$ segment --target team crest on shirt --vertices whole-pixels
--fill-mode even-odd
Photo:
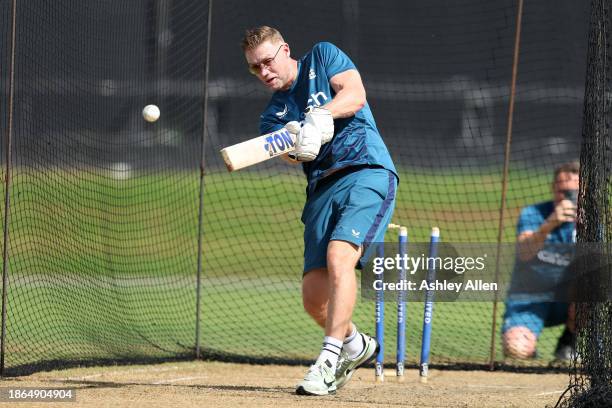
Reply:
[[[316,74],[314,70],[314,69],[311,68],[309,71],[309,75],[308,76],[311,81],[313,79],[316,78]]]
[[[288,112],[288,108],[286,104],[283,110],[279,112],[276,112],[275,114],[278,118],[282,118],[286,116]]]

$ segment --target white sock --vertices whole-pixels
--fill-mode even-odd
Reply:
[[[329,336],[325,336],[323,342],[322,350],[316,362],[318,364],[327,360],[331,365],[331,369],[335,372],[340,353],[343,344],[342,340],[337,339]]]
[[[353,330],[351,334],[344,340],[343,347],[347,354],[348,354],[349,358],[354,359],[361,354],[364,348],[364,341],[362,336],[357,330],[356,326],[353,325]]]

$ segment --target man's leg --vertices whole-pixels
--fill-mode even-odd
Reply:
[[[302,282],[302,298],[304,309],[318,325],[324,328],[326,323],[329,295],[327,268],[318,268],[308,271],[304,276]]]
[[[307,272],[304,276],[302,284],[302,297],[304,309],[318,325],[325,329],[327,319],[329,296],[329,282],[327,268],[318,268]],[[346,332],[344,337],[350,336],[355,326],[351,324]]]
[[[353,284],[355,292],[350,299],[352,299],[345,332],[336,337],[330,336],[326,328],[331,321],[338,320],[330,317],[332,308],[337,302],[332,298],[332,294],[346,291],[344,279],[340,279],[339,285],[343,288],[339,291],[331,287],[331,275],[327,268],[316,268],[310,270],[304,275],[302,285],[302,295],[304,308],[317,324],[326,329],[321,352],[315,363],[310,369],[302,382],[297,386],[296,393],[303,395],[325,395],[335,392],[336,388],[335,382],[336,366],[342,350],[344,338],[351,333],[354,327],[350,322],[350,318],[355,301],[356,293],[356,283],[352,283],[349,276],[348,281],[349,288]],[[352,276],[352,282],[356,282],[354,268],[347,275]],[[339,308],[345,312],[346,307]]]
[[[352,334],[355,329],[351,322],[351,318],[356,301],[357,287],[355,272],[355,267],[361,253],[361,248],[349,242],[333,240],[328,244],[327,259],[328,268],[320,268],[314,269],[305,274],[302,286],[303,302],[305,310],[319,325],[325,329],[325,335],[323,347],[317,363],[329,361],[331,368],[335,371],[338,358],[342,349],[344,339]]]
[[[537,344],[538,338],[545,324],[545,318],[549,315],[550,303],[542,302],[518,301],[507,300],[502,331],[502,336],[503,350],[505,355],[512,358],[525,359],[535,357],[537,348]]]
[[[536,353],[537,337],[530,329],[524,326],[514,326],[505,331],[502,338],[504,354],[509,357],[520,359],[525,359],[533,357]]]
[[[565,324],[565,328],[562,334],[559,338],[554,353],[555,359],[561,362],[568,362],[575,356],[576,352],[575,316],[575,303],[571,303],[567,304],[563,303],[555,304],[553,313],[551,313],[551,320],[547,326],[550,325]]]
[[[566,326],[568,330],[572,333],[576,332],[575,324],[576,312],[576,304],[573,302],[568,305],[568,313],[566,322]]]
[[[328,267],[332,264],[335,250],[343,248],[342,246],[334,247],[334,245],[355,245],[354,249],[368,247],[373,248],[372,243],[384,243],[385,232],[393,214],[397,184],[397,180],[393,174],[383,169],[366,169],[358,173],[350,182],[349,192],[341,207],[342,211],[330,240],[330,245],[328,249]],[[347,383],[357,369],[365,365],[375,357],[380,347],[376,340],[365,334],[354,331],[345,341],[336,371],[336,386],[338,390]],[[332,335],[336,335],[345,323],[348,308],[352,314],[355,297],[351,298],[352,302],[346,306],[346,296],[342,292],[342,285],[337,296],[330,296],[330,302],[335,298],[338,302],[339,311],[330,310],[329,317],[336,320],[329,322],[326,328]],[[342,252],[338,252],[334,256],[338,266],[339,276],[343,273],[341,269],[347,262],[341,257]],[[364,254],[361,250],[359,254],[361,259],[350,259],[364,264],[369,261],[364,258]],[[355,287],[350,290],[356,297],[356,279]]]
[[[317,323],[325,328],[322,351],[318,358],[296,390],[298,394],[326,395],[335,391],[338,383],[346,383],[355,369],[366,363],[376,350],[376,340],[357,332],[350,319],[356,302],[357,288],[355,269],[361,255],[361,246],[364,241],[383,240],[384,231],[392,212],[397,182],[393,174],[383,169],[363,169],[344,175],[330,184],[325,184],[309,198],[302,217],[305,227],[305,272],[303,286],[304,307]],[[331,377],[336,381],[328,385]],[[342,364],[338,363],[342,353]],[[327,291],[323,288],[327,283]]]
[[[368,336],[358,332],[351,319],[357,296],[357,282],[355,272],[355,267],[362,251],[359,246],[345,241],[333,240],[328,244],[327,259],[328,268],[319,268],[310,270],[304,275],[302,289],[304,308],[308,313],[319,325],[325,329],[325,335],[322,350],[314,366],[325,366],[334,371],[334,376],[338,379],[338,368],[341,372],[340,382],[335,385],[340,388],[350,379],[355,369],[366,363],[374,356],[377,349],[376,341]],[[314,378],[310,381],[308,374],[304,381],[299,385],[297,390],[298,394],[311,394],[324,395],[326,390],[319,385],[319,380]]]
[[[378,351],[378,345],[376,341],[367,335],[358,332],[351,322],[351,318],[355,305],[357,293],[357,282],[354,269],[362,253],[361,247],[345,241],[337,240],[331,240],[328,249],[328,255],[327,259],[330,291],[325,332],[327,337],[344,339],[341,355],[336,366],[336,387],[339,388],[343,386],[349,381],[355,370],[370,361]]]
[[[333,240],[329,242],[327,254],[329,298],[327,317],[325,328],[325,335],[342,340],[352,331],[351,319],[356,300],[357,290],[357,284],[355,272],[355,267],[361,255],[361,248],[351,243],[337,240]]]

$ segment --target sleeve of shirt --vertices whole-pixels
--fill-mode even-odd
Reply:
[[[260,135],[264,135],[267,133],[273,132],[276,130],[280,129],[281,127],[276,124],[272,123],[263,115],[259,118],[259,133]]]
[[[260,116],[260,122],[259,127],[260,135],[264,135],[281,129],[284,125],[275,120],[271,120],[271,118],[267,115],[264,114]]]
[[[544,221],[542,214],[539,212],[535,206],[529,206],[522,209],[517,225],[517,235],[527,231],[537,231]]]
[[[356,69],[355,65],[345,53],[333,44],[328,42],[322,42],[316,44],[313,48],[313,52],[317,55],[325,70],[327,77],[331,78],[335,75],[350,69]]]

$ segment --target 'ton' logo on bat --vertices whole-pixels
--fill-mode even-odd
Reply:
[[[271,157],[285,152],[295,147],[295,145],[287,129],[283,128],[283,129],[268,136],[265,139],[264,149],[268,152]]]

